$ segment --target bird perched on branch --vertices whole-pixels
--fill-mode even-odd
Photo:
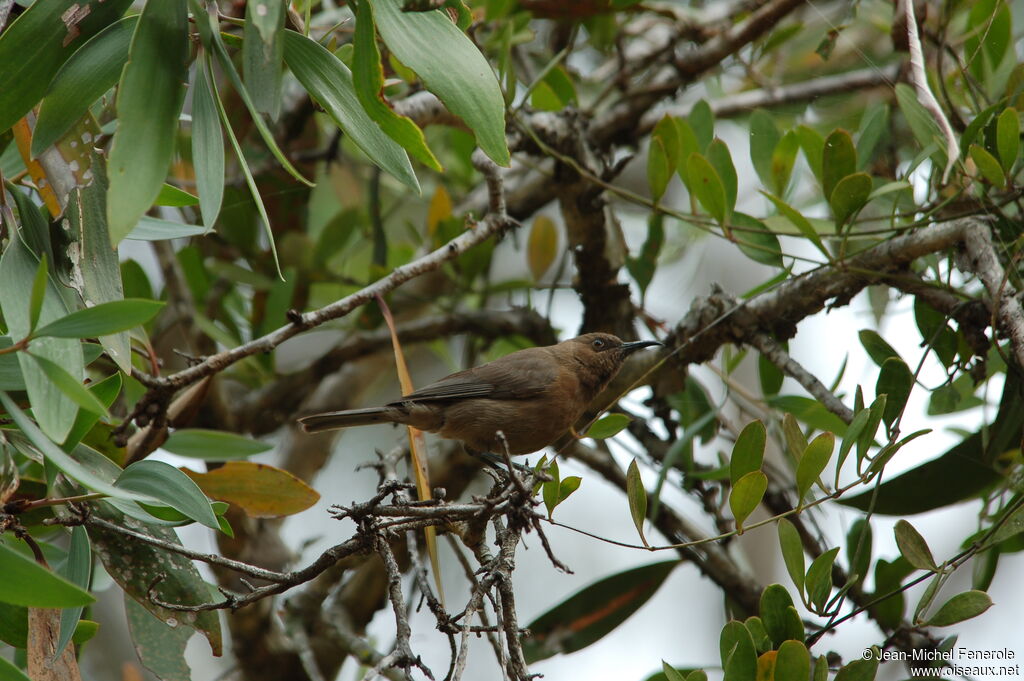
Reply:
[[[324,413],[298,419],[306,431],[312,433],[333,429],[381,423],[396,423],[439,434],[443,438],[461,441],[470,453],[502,453],[506,448],[511,455],[529,454],[550,445],[572,427],[593,400],[617,374],[630,354],[640,349],[662,344],[656,341],[625,342],[611,333],[589,333],[551,346],[523,349],[477,367],[452,374],[384,406]]]

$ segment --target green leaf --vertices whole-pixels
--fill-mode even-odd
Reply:
[[[779,130],[774,117],[762,109],[757,109],[751,114],[749,122],[749,142],[750,156],[755,170],[764,185],[774,187],[772,167],[773,155],[781,138]],[[772,188],[778,195],[783,193]]]
[[[43,3],[34,3],[14,20],[0,36],[0,64],[4,64],[4,94],[0,101],[0,132],[6,131],[39,102],[57,71],[71,55],[102,29],[115,20],[130,6],[132,0],[51,0]]]
[[[798,495],[798,500],[801,504],[812,486],[817,480],[828,463],[834,450],[835,436],[829,432],[821,434],[811,441],[799,460],[796,473],[796,484]]]
[[[41,256],[30,291],[29,306],[29,319],[28,326],[30,334],[34,331],[38,323],[44,299],[48,284],[48,274],[47,259],[45,253]]]
[[[119,489],[75,460],[49,439],[25,414],[5,392],[0,391],[0,401],[10,418],[39,453],[69,478],[78,482],[89,490],[128,500],[137,500],[145,502],[153,502],[150,497],[125,490]]]
[[[857,659],[850,662],[841,668],[835,676],[834,681],[873,681],[876,675],[879,662],[877,656],[874,656],[870,659]]]
[[[681,561],[660,562],[629,569],[602,579],[588,586],[546,612],[528,625],[531,636],[522,640],[526,661],[531,664],[560,653],[566,654],[580,650],[595,642],[617,627],[644,604],[657,590],[671,572]]]
[[[94,597],[87,591],[40,565],[30,558],[0,542],[0,563],[3,567],[4,578],[0,582],[0,601],[17,605],[36,608],[61,608],[87,605],[95,601]]]
[[[890,125],[889,116],[890,112],[888,103],[882,103],[872,107],[866,111],[862,117],[857,142],[858,169],[866,168],[870,163],[879,144],[888,137]]]
[[[822,161],[822,183],[825,197],[830,201],[834,191],[841,180],[855,173],[857,168],[857,154],[850,134],[845,130],[837,129],[828,136],[824,143]]]
[[[825,247],[817,231],[808,219],[801,214],[780,198],[768,193],[762,192],[776,207],[782,216],[786,218],[804,237],[811,241],[820,252],[829,260],[831,260],[831,255]]]
[[[221,655],[222,637],[218,613],[209,611],[193,613],[187,619],[180,611],[170,610],[157,605],[154,601],[191,605],[206,603],[211,600],[210,590],[191,561],[183,556],[151,545],[131,537],[90,524],[87,528],[96,553],[100,557],[107,572],[124,591],[140,605],[166,623],[182,628],[194,628],[205,635],[215,656]],[[163,541],[181,545],[173,529],[143,523],[126,516],[108,503],[101,501],[91,504],[92,513],[104,520]]]
[[[796,613],[790,593],[780,584],[771,584],[762,591],[759,607],[759,613],[766,632],[771,641],[773,647],[778,647],[788,640],[802,640],[804,632],[799,616],[793,617]]]
[[[203,67],[201,62],[195,70],[192,92],[192,158],[203,225],[209,230],[213,228],[221,209],[225,179],[225,159],[223,133],[217,108],[207,75],[207,69]],[[138,227],[126,238],[136,238]]]
[[[738,182],[736,171],[727,145],[720,138],[715,138],[708,147],[706,154],[707,159],[714,168],[722,183],[725,196],[725,220],[731,223],[731,216],[735,208],[737,198]]]
[[[395,113],[383,97],[384,75],[381,64],[381,56],[377,45],[374,19],[373,4],[368,1],[359,3],[356,14],[356,23],[354,41],[353,78],[356,94],[365,111],[380,127],[385,133],[397,142],[410,154],[435,171],[443,173],[443,168],[426,143],[423,131],[410,119]]]
[[[847,553],[849,557],[851,578],[855,575],[859,584],[869,574],[872,554],[872,531],[870,521],[865,518],[858,518],[852,525],[847,536]]]
[[[34,415],[44,433],[51,439],[58,442],[63,441],[75,421],[77,406],[63,392],[53,385],[35,362],[24,353],[16,353]],[[0,291],[30,290],[39,266],[39,261],[26,247],[21,237],[22,230],[11,235],[6,249],[0,261]],[[79,380],[84,374],[84,365],[80,343],[72,340],[45,338],[31,342],[32,354],[51,360]],[[21,296],[0,295],[0,306],[10,335],[19,340],[29,335],[30,323],[28,306]],[[63,298],[53,282],[47,282],[39,320],[44,325],[66,314]]]
[[[610,413],[602,417],[591,426],[586,433],[585,437],[596,439],[606,439],[612,437],[620,432],[628,426],[631,421],[629,417],[624,414],[616,413]]]
[[[114,484],[118,487],[146,495],[196,521],[213,529],[219,529],[218,521],[210,506],[210,502],[196,483],[178,469],[161,461],[147,459],[130,464],[118,477]]]
[[[130,41],[138,20],[137,16],[123,18],[106,27],[78,49],[64,64],[54,77],[40,105],[39,114],[32,134],[31,155],[36,158],[47,148],[56,142],[80,119],[89,111],[90,105],[117,84],[128,56]]]
[[[190,626],[171,626],[154,615],[127,594],[124,594],[124,605],[131,636],[131,641],[142,665],[162,681],[191,681],[192,677],[185,653],[186,646],[194,631]]]
[[[796,132],[800,145],[809,166],[817,179],[823,183],[822,162],[825,140],[816,130],[805,125],[801,125],[797,127]]]
[[[245,20],[242,45],[244,82],[257,111],[266,114],[273,120],[277,120],[280,112],[281,98],[283,52],[283,30],[285,15],[285,0],[252,0],[246,3]]]
[[[887,426],[891,426],[898,416],[902,413],[914,384],[914,375],[904,361],[898,358],[889,358],[882,364],[876,384],[876,395],[886,394],[887,398],[883,418]]]
[[[659,202],[665,192],[674,170],[671,166],[664,142],[656,136],[651,136],[649,143],[647,165],[647,177],[651,195],[655,202]]]
[[[109,186],[107,200],[107,221],[111,243],[116,246],[135,226],[138,220],[153,204],[162,186],[174,154],[178,120],[184,98],[184,84],[187,78],[187,61],[189,47],[187,14],[184,1],[145,3],[132,39],[128,61],[121,75],[116,103],[118,122],[111,144],[108,165]]]
[[[367,0],[372,6],[378,30],[383,40],[401,63],[416,72],[428,90],[434,93],[452,113],[461,118],[473,132],[481,149],[498,165],[508,166],[510,157],[505,138],[505,113],[504,100],[498,82],[487,61],[469,38],[450,20],[445,12],[437,10],[425,12],[403,12],[401,0]]]
[[[740,622],[732,621],[726,623],[721,632],[719,645],[724,675],[723,681],[755,681],[757,670],[757,661],[756,650],[751,636],[748,629]]]
[[[760,503],[767,489],[767,478],[765,474],[758,470],[746,474],[739,479],[733,487],[729,497],[729,503],[736,522],[738,532],[742,534],[742,524],[757,507]]]
[[[710,106],[706,100],[702,99],[694,104],[688,117],[689,124],[695,136],[697,147],[694,151],[698,153],[703,153],[711,143],[714,136],[714,127],[715,119],[714,114]]]
[[[795,132],[789,130],[777,144],[771,158],[771,175],[769,184],[776,195],[784,196],[788,188],[797,153],[800,148],[799,138]]]
[[[760,470],[762,464],[766,443],[766,429],[764,423],[758,419],[747,424],[740,433],[733,447],[730,462],[730,481],[734,486],[739,479],[748,473]]]
[[[974,144],[969,147],[969,154],[983,177],[987,182],[997,187],[1004,187],[1006,183],[1006,179],[1002,168],[997,160],[990,152],[979,146]]]
[[[42,356],[38,356],[29,352],[28,355],[36,362],[40,369],[50,382],[54,385],[66,396],[82,408],[94,414],[109,417],[109,413],[105,405],[76,378],[72,376],[59,365]]]
[[[920,147],[926,149],[942,137],[936,122],[919,101],[913,88],[905,83],[897,83],[894,89],[900,109]],[[935,154],[940,154],[945,161],[945,143],[938,143]]]
[[[647,494],[635,459],[633,459],[627,470],[626,481],[627,497],[631,516],[643,544],[649,546],[644,533],[644,524],[647,512]]]
[[[161,187],[160,191],[155,201],[155,205],[175,207],[197,205],[199,201],[198,197],[170,184],[164,183]]]
[[[937,569],[933,556],[925,540],[916,529],[906,519],[899,519],[894,528],[895,539],[901,554],[911,565],[918,569],[933,571]]]
[[[33,681],[21,669],[3,657],[0,657],[0,681]]]
[[[779,268],[783,267],[781,246],[778,237],[760,220],[741,212],[734,212],[731,219],[733,236],[739,249],[748,257],[757,262]]]
[[[868,329],[863,329],[857,333],[861,344],[874,363],[880,367],[890,358],[900,359],[900,356],[896,350],[875,331]]]
[[[778,522],[778,533],[781,551],[788,572],[794,584],[802,595],[804,591],[804,583],[805,579],[804,568],[805,563],[802,544],[799,533],[794,525],[788,519],[782,518]]]
[[[134,228],[125,238],[130,240],[155,241],[202,235],[208,231],[205,227],[176,222],[148,216],[142,216]]]
[[[703,156],[697,153],[691,153],[687,161],[687,176],[691,184],[690,188],[705,209],[721,224],[726,224],[727,208],[727,199],[724,185],[713,165]]]
[[[862,172],[858,172],[843,178],[837,183],[831,195],[830,204],[837,226],[842,226],[866,204],[871,193],[873,184],[869,174]]]
[[[1020,125],[1019,114],[1015,108],[1009,107],[1002,112],[997,121],[997,135],[996,144],[1003,170],[1009,175],[1020,151]]]
[[[790,639],[783,642],[779,647],[775,663],[773,678],[781,680],[790,679],[803,681],[810,678],[810,656],[807,648],[802,641]]]
[[[84,591],[88,591],[91,579],[92,565],[92,556],[90,544],[86,530],[81,526],[71,527],[71,536],[67,558],[63,567],[60,571],[61,576]],[[71,642],[75,634],[81,615],[84,610],[84,605],[63,609],[61,613],[60,626],[60,634],[54,651],[50,656],[52,660],[60,656],[67,644]]]
[[[420,186],[405,151],[393,140],[383,133],[362,107],[355,93],[351,72],[337,57],[313,40],[287,29],[284,33],[285,39],[285,61],[296,77],[313,98],[320,103],[331,118],[374,163],[416,192],[420,193]]]
[[[120,373],[114,373],[105,379],[89,384],[88,389],[108,411],[121,392],[122,380]],[[72,429],[61,446],[68,451],[72,450],[99,421],[100,415],[86,410],[80,410]]]
[[[954,596],[941,606],[937,613],[928,620],[927,626],[949,626],[980,615],[994,605],[989,595],[982,591],[972,590]]]
[[[173,432],[162,446],[164,450],[184,457],[213,461],[221,461],[243,459],[270,450],[272,445],[233,433],[225,431],[198,429],[178,429]]]
[[[668,175],[670,176],[676,172],[682,159],[683,144],[680,138],[682,128],[680,124],[685,125],[685,121],[666,115],[661,118],[652,131],[651,136],[652,140],[656,139],[660,141],[668,164]],[[687,154],[695,149],[695,142],[693,148],[688,150]]]
[[[805,577],[805,585],[808,598],[815,607],[818,614],[822,613],[832,588],[831,575],[833,564],[839,551],[839,547],[834,547],[817,557],[809,567]]]
[[[142,299],[125,299],[100,304],[74,312],[47,324],[35,333],[36,337],[87,338],[112,334],[127,330],[145,323],[154,317],[164,306],[165,302]]]

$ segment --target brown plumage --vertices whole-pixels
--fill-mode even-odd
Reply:
[[[656,341],[624,342],[613,334],[589,333],[552,346],[530,348],[518,351],[477,367],[455,373],[384,406],[324,413],[299,419],[307,433],[379,423],[397,423],[436,433],[445,438],[462,441],[470,452],[502,452],[502,445],[495,433],[502,430],[510,455],[520,455],[535,452],[551,444],[572,427],[592,401],[620,370],[627,356],[638,349],[661,344]]]

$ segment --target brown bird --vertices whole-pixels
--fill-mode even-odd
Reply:
[[[551,444],[570,429],[593,400],[617,374],[628,356],[637,350],[662,343],[655,341],[624,342],[616,336],[605,333],[589,333],[551,346],[523,349],[477,367],[455,373],[384,406],[324,413],[298,419],[306,431],[311,432],[380,423],[404,424],[462,442],[470,453],[501,452],[506,445],[510,455],[521,455],[535,452]]]

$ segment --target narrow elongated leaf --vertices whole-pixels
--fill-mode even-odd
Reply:
[[[803,549],[799,533],[790,520],[783,518],[778,521],[778,533],[781,550],[788,573],[798,590],[803,594],[805,577],[804,568],[805,563]]]
[[[0,542],[0,563],[4,568],[4,579],[0,580],[0,601],[33,608],[58,608],[82,606],[95,602],[93,596],[78,586],[40,565],[28,557]]]
[[[793,131],[788,131],[777,144],[771,158],[771,186],[774,193],[780,196],[784,196],[788,188],[800,143],[797,134]]]
[[[242,436],[231,432],[201,429],[180,429],[173,432],[162,446],[165,450],[181,456],[212,461],[225,461],[244,458],[264,452],[272,448],[270,444]]]
[[[834,450],[835,436],[831,433],[824,433],[813,439],[803,453],[798,464],[796,474],[796,483],[799,502],[801,503],[828,463]]]
[[[749,122],[750,150],[750,155],[754,168],[763,184],[772,186],[772,157],[781,136],[774,117],[762,109],[757,109],[751,114]]]
[[[667,152],[663,141],[657,137],[652,136],[649,142],[647,164],[647,177],[651,195],[655,202],[660,201],[665,192],[669,181],[674,173],[670,165]]]
[[[644,531],[644,525],[647,513],[647,494],[635,458],[628,467],[626,476],[627,496],[631,516],[643,544],[648,546]]]
[[[148,496],[215,530],[220,528],[217,519],[211,508],[210,503],[197,484],[178,469],[164,462],[146,459],[129,465],[118,477],[114,484],[119,488],[131,490]]]
[[[88,591],[91,579],[92,565],[92,555],[91,548],[86,530],[81,526],[71,528],[71,538],[66,562],[60,572],[63,577],[84,591]],[[85,605],[62,609],[60,620],[60,636],[56,644],[55,651],[50,656],[53,660],[60,656],[67,644],[71,642]]]
[[[528,625],[531,635],[522,640],[524,654],[529,664],[561,653],[570,653],[583,649],[612,631],[643,605],[657,590],[680,561],[664,561],[626,570],[602,579],[588,586],[546,612]]]
[[[312,506],[320,497],[318,493],[292,474],[272,466],[242,461],[229,461],[225,465],[205,473],[198,473],[183,468],[184,473],[199,485],[208,497],[239,506],[249,517],[280,517],[300,512]]]
[[[285,13],[285,0],[253,0],[246,3],[245,23],[243,41],[243,69],[246,88],[251,95],[256,109],[276,120],[280,112],[283,57],[283,29]]]
[[[75,403],[50,381],[33,359],[21,352],[17,356],[35,418],[45,435],[57,442],[63,441],[73,424],[77,410]],[[0,291],[30,290],[40,262],[26,247],[19,231],[13,234],[0,262]],[[73,340],[47,338],[35,340],[30,347],[34,355],[48,359],[62,367],[79,381],[84,375],[84,365],[80,343]],[[19,340],[28,336],[31,324],[28,303],[24,296],[0,295],[0,304],[10,335]],[[39,318],[40,323],[45,324],[67,314],[61,295],[51,280],[46,286]]]
[[[383,40],[401,63],[416,72],[428,90],[436,94],[451,112],[461,118],[473,132],[481,149],[498,165],[508,166],[510,157],[505,138],[505,121],[504,100],[498,82],[487,61],[469,38],[441,11],[403,12],[401,0],[367,0],[372,6],[377,27]]]
[[[0,680],[5,681],[32,681],[23,671],[5,658],[0,657]]]
[[[728,147],[721,139],[715,138],[709,146],[706,152],[706,157],[713,167],[721,180],[725,195],[726,221],[731,221],[731,216],[735,208],[737,198],[738,182],[736,170]]]
[[[117,250],[112,247],[106,218],[107,182],[103,164],[97,160],[92,165],[94,179],[89,186],[72,191],[69,197],[69,206],[71,233],[78,241],[79,249],[68,249],[69,253],[79,258],[72,265],[81,272],[80,295],[87,305],[95,305],[124,299],[124,293]],[[131,373],[131,355],[129,334],[124,332],[98,336],[103,349],[122,372]]]
[[[397,142],[410,154],[435,171],[442,172],[443,168],[428,146],[422,130],[410,119],[394,112],[383,99],[384,76],[381,64],[381,57],[377,44],[372,2],[361,2],[358,6],[354,41],[353,78],[356,94],[365,111],[380,127],[385,133]]]
[[[127,299],[103,303],[71,313],[40,328],[34,335],[38,337],[48,336],[64,338],[86,338],[111,334],[133,328],[150,320],[165,304],[161,301],[138,299]]]
[[[742,212],[733,212],[731,219],[733,234],[738,248],[748,257],[757,262],[771,266],[781,268],[783,264],[781,247],[778,237],[760,220]]]
[[[160,206],[178,207],[195,205],[199,203],[198,197],[168,183],[164,183],[161,187],[160,191],[154,203]]]
[[[969,148],[969,155],[974,162],[982,176],[987,182],[997,187],[1004,187],[1006,183],[1006,179],[1002,168],[999,162],[989,151],[978,145],[972,144]]]
[[[45,254],[43,254],[37,267],[36,271],[30,291],[29,302],[29,322],[28,322],[29,334],[34,331],[38,323],[46,290],[48,285],[48,272],[47,259]]]
[[[145,3],[133,36],[128,61],[121,76],[117,100],[118,125],[112,141],[108,167],[107,223],[111,241],[115,246],[134,228],[139,218],[151,207],[161,188],[173,157],[178,120],[184,97],[184,84],[187,76],[188,36],[187,12],[183,1]]]
[[[807,596],[811,603],[815,605],[817,612],[821,612],[830,594],[832,585],[831,578],[832,566],[839,551],[839,547],[834,547],[817,557],[808,569],[805,579],[805,585]]]
[[[337,57],[313,40],[287,29],[284,33],[285,43],[285,60],[292,72],[313,98],[321,104],[334,121],[368,157],[371,161],[419,194],[420,187],[405,151],[393,140],[382,132],[361,106],[355,93],[351,72]]]
[[[1015,108],[1009,107],[1002,112],[997,120],[997,147],[1000,162],[1004,171],[1009,174],[1019,154],[1020,146],[1020,121],[1018,112]]]
[[[774,203],[780,214],[788,220],[806,238],[811,241],[820,252],[829,260],[831,260],[831,255],[824,245],[818,232],[809,220],[783,200],[773,195],[762,192]]]
[[[118,488],[81,464],[70,456],[48,438],[28,417],[5,392],[0,391],[0,402],[6,411],[8,416],[43,457],[70,478],[78,482],[90,490],[119,498],[153,503],[153,499],[145,495]]]
[[[109,416],[106,406],[81,383],[79,379],[73,377],[59,365],[41,356],[36,356],[29,351],[28,355],[34,360],[48,380],[52,383],[80,407],[94,414],[102,416]]]
[[[886,425],[891,425],[898,416],[902,413],[914,384],[914,375],[904,361],[897,358],[890,358],[882,364],[876,384],[876,395],[886,394],[887,399],[883,416]]]
[[[88,111],[91,104],[117,84],[128,55],[131,38],[137,24],[138,16],[123,18],[111,24],[98,33],[69,58],[56,74],[40,106],[39,114],[33,131],[31,150],[32,156],[36,157],[59,139]]]
[[[207,69],[200,65],[195,71],[192,93],[192,157],[203,225],[209,230],[213,229],[222,205],[225,176],[225,161],[223,133],[217,108],[207,75]],[[127,238],[136,238],[134,230]]]
[[[203,235],[207,230],[204,226],[191,225],[147,216],[142,216],[134,228],[125,238],[130,240],[155,241]]]
[[[51,0],[47,2],[34,3],[13,21],[0,36],[0,64],[4,64],[4,95],[0,99],[0,132],[6,131],[38,102],[45,92],[54,75],[69,57],[99,31],[122,15],[133,0]]]

